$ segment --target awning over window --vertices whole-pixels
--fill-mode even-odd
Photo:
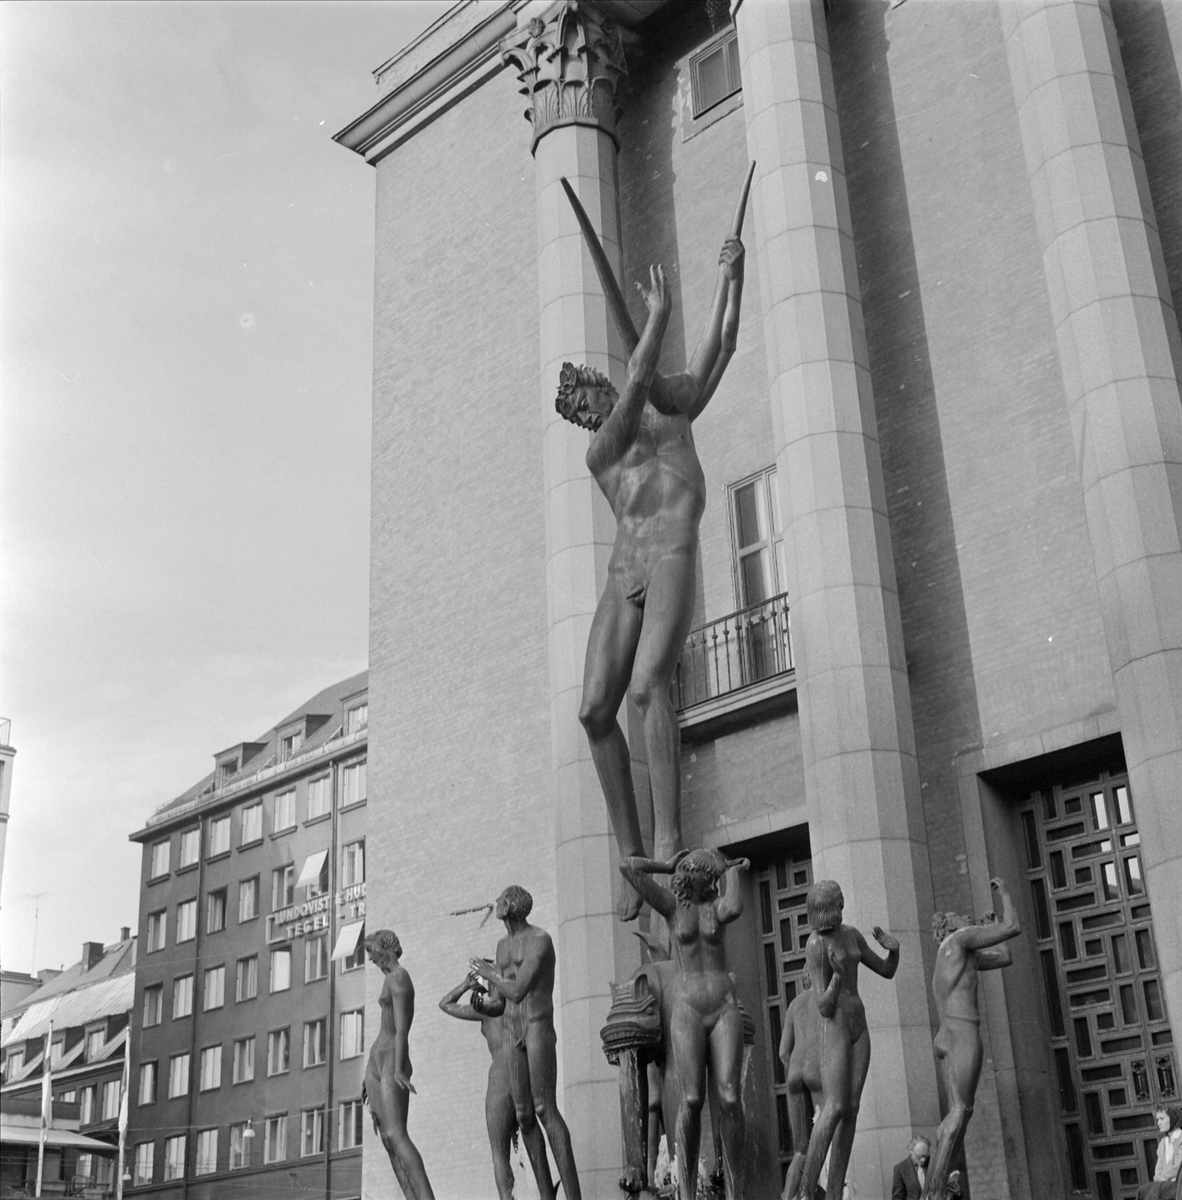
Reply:
[[[321,850],[308,856],[295,886],[303,886],[316,882],[319,878],[328,854],[328,850]]]
[[[360,921],[345,925],[341,929],[331,957],[333,961],[345,959],[354,954],[361,938],[364,927],[364,922]]]
[[[117,1146],[82,1135],[74,1131],[50,1127],[47,1132],[46,1145],[50,1147],[73,1147],[88,1152],[115,1156],[118,1151]],[[39,1143],[40,1130],[38,1125],[17,1125],[5,1123],[0,1125],[0,1143],[7,1145],[16,1144],[36,1147]]]

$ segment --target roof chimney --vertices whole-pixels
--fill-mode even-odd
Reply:
[[[83,971],[90,971],[104,957],[104,947],[102,942],[84,942],[82,950],[82,963]]]
[[[126,926],[121,927],[120,941],[123,942],[130,940],[131,932],[130,927]]]

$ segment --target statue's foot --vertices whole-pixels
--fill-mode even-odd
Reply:
[[[643,899],[630,883],[621,880],[621,889],[617,904],[617,918],[622,922],[632,921],[637,919],[643,906]]]

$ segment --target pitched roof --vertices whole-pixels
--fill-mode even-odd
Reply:
[[[26,1008],[3,1043],[4,1047],[39,1037],[46,1033],[51,1025],[60,1030],[84,1025],[108,1016],[129,1012],[134,1002],[135,976],[131,971],[72,991],[35,1002]]]

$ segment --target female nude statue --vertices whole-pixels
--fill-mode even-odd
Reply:
[[[421,1156],[408,1135],[407,1126],[409,1094],[416,1091],[410,1081],[412,1067],[409,1055],[408,1036],[414,1013],[414,988],[409,975],[399,962],[403,950],[396,935],[392,930],[380,930],[365,938],[364,946],[371,960],[383,973],[384,979],[380,995],[381,1029],[370,1053],[362,1095],[368,1101],[375,1128],[389,1156],[396,1178],[407,1200],[435,1200]]]
[[[860,963],[886,979],[893,978],[898,966],[899,941],[875,925],[873,937],[888,952],[885,958],[878,956],[858,930],[841,922],[845,901],[838,883],[824,879],[813,884],[806,899],[811,933],[804,953],[816,1006],[822,1105],[814,1123],[806,1154],[795,1156],[784,1187],[785,1200],[812,1199],[827,1153],[830,1157],[826,1194],[842,1195],[862,1092],[870,1059],[870,1042],[863,1002],[858,992],[858,968]],[[789,1091],[799,1093],[809,1085],[803,1077],[789,1074]],[[799,1059],[802,1067],[808,1055]]]
[[[741,1200],[745,1127],[741,1099],[741,1079],[744,1044],[742,1022],[734,978],[725,969],[723,928],[743,913],[737,873],[750,867],[747,858],[730,861],[714,850],[681,851],[666,863],[638,857],[625,858],[620,869],[633,888],[669,923],[676,970],[671,981],[670,1028],[667,1033],[681,1093],[675,1132],[679,1200],[692,1200],[696,1196],[701,1117],[705,1093],[707,1057],[709,1061],[714,1103],[719,1116],[720,1148],[727,1200]],[[673,875],[669,889],[653,881],[653,874]],[[720,895],[719,882],[727,875],[726,895]]]

